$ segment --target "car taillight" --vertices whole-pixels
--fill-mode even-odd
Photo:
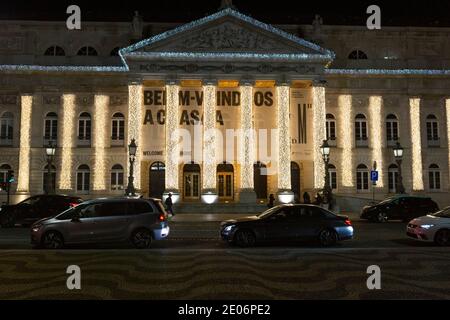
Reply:
[[[164,213],[160,213],[159,217],[159,221],[163,222],[164,221],[166,220],[165,214]]]
[[[71,208],[75,207],[79,205],[79,203],[69,203],[69,205]]]
[[[352,226],[352,224],[350,220],[348,219],[346,219],[344,223],[349,226]]]

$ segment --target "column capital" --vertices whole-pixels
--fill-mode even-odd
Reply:
[[[312,86],[315,87],[326,87],[327,83],[327,81],[325,79],[321,78],[317,79],[314,79],[312,82]]]
[[[218,84],[218,80],[215,78],[204,78],[206,79],[202,79],[202,85],[210,85],[217,86]]]
[[[180,80],[178,78],[174,77],[169,77],[165,79],[166,83],[166,85],[180,85]]]
[[[292,83],[291,82],[293,81],[286,79],[278,79],[276,80],[275,81],[275,85],[276,87],[281,86],[288,86],[290,87]]]
[[[141,85],[143,80],[141,78],[137,77],[129,77],[128,80],[128,85]]]
[[[248,76],[244,76],[246,77],[242,77],[239,81],[239,85],[242,86],[255,86],[255,80],[252,78]]]

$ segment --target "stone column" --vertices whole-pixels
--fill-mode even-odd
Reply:
[[[447,134],[448,148],[447,153],[448,151],[448,156],[449,172],[449,176],[450,174],[450,98],[447,98],[445,102],[446,106],[446,114],[447,130]],[[449,186],[450,184],[450,176],[449,177]]]
[[[97,94],[95,96],[93,118],[93,133],[94,160],[93,181],[93,192],[106,191],[106,173],[110,170],[106,166],[105,146],[109,137],[109,132],[106,130],[107,126],[107,120],[109,100],[109,96],[105,95]]]
[[[354,148],[354,127],[353,106],[352,108],[353,99],[351,95],[338,95],[339,122],[338,124],[339,132],[338,147],[342,148],[340,169],[341,185],[349,192],[354,192],[354,174],[355,168],[353,164]]]
[[[240,84],[241,103],[240,112],[241,135],[239,144],[240,175],[240,187],[239,198],[241,203],[256,203],[256,194],[254,190],[254,173],[255,151],[255,141],[253,125],[253,83],[249,81],[245,81]]]
[[[413,191],[423,191],[424,189],[423,173],[422,154],[422,149],[420,113],[421,103],[420,98],[409,98],[410,112],[411,138],[412,154],[412,187]]]
[[[142,84],[139,82],[133,81],[128,86],[129,96],[128,119],[128,133],[127,154],[127,172],[129,169],[129,159],[128,144],[134,139],[137,146],[137,150],[134,165],[134,187],[138,193],[140,189],[141,179],[141,158],[142,150],[141,139],[142,125],[143,121],[142,116],[143,91]]]
[[[27,194],[30,190],[30,163],[31,141],[32,110],[33,102],[33,94],[21,94],[21,108],[20,131],[20,138],[19,161],[19,168],[17,178],[17,192]]]
[[[179,185],[179,172],[180,150],[179,142],[180,136],[178,131],[179,125],[179,86],[176,81],[170,80],[166,85],[166,107],[165,136],[166,143],[165,158],[166,165],[165,176],[165,191],[163,197],[165,199],[169,193],[172,193],[172,199],[173,203],[177,202],[180,196]]]
[[[291,189],[291,150],[290,127],[290,121],[289,117],[290,109],[290,88],[289,84],[285,82],[277,83],[276,92],[277,110],[276,115],[277,119],[278,139],[278,157],[277,161],[278,175],[278,193],[277,191],[278,200],[282,203],[289,203],[294,201],[294,194]]]
[[[323,161],[321,152],[320,148],[323,142],[326,138],[326,108],[325,91],[325,87],[324,83],[319,81],[315,81],[312,88],[313,120],[313,127],[314,137],[313,139],[314,151],[313,155],[314,159],[314,187],[317,189],[323,189],[325,181],[325,166]]]
[[[383,123],[382,110],[383,104],[383,100],[381,96],[371,96],[369,99],[369,109],[371,125],[371,139],[370,137],[372,152],[372,165],[376,160],[379,178],[376,186],[376,190],[381,190],[384,186],[383,179],[384,181],[383,172],[383,145],[384,140],[382,134]]]
[[[207,80],[208,81],[204,81],[203,88],[204,99],[203,100],[203,168],[202,191],[202,202],[210,204],[218,201],[217,190],[217,162],[216,157],[217,147],[216,127],[215,129],[216,119],[216,82]]]
[[[60,119],[62,119],[60,123],[58,136],[61,153],[61,164],[59,172],[59,191],[71,193],[74,188],[73,181],[73,173],[74,170],[73,165],[73,149],[75,144],[76,128],[76,117],[75,94],[63,94],[62,101],[62,111]]]

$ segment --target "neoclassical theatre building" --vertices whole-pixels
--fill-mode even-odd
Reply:
[[[380,199],[396,193],[399,170],[392,149],[398,141],[404,149],[401,170],[406,193],[430,195],[442,205],[449,204],[450,66],[450,28],[384,27],[380,30],[369,30],[365,27],[324,25],[318,15],[311,25],[267,25],[229,7],[185,25],[144,22],[138,14],[129,22],[82,22],[82,30],[68,31],[66,22],[0,21],[0,180],[5,180],[8,170],[13,170],[15,178],[11,191],[13,202],[52,189],[58,193],[80,195],[84,198],[122,195],[127,185],[129,169],[128,145],[133,138],[138,146],[134,168],[134,187],[144,196],[162,197],[163,193],[172,192],[179,203],[263,203],[271,193],[283,201],[307,192],[312,195],[324,186],[325,168],[320,148],[324,139],[331,146],[329,172],[331,188],[338,199]],[[45,148],[51,140],[58,146],[49,176]],[[375,161],[379,175],[378,184],[372,185],[369,176]],[[6,199],[6,191],[0,191],[1,201]]]

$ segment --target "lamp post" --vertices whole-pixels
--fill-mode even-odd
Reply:
[[[135,142],[135,139],[132,139],[131,142],[128,147],[129,149],[129,157],[130,165],[128,181],[128,185],[125,192],[125,195],[130,196],[135,196],[134,177],[134,164],[136,156],[137,146]]]
[[[325,184],[323,189],[324,195],[324,199],[329,205],[331,204],[332,196],[332,190],[330,185],[329,172],[329,166],[330,147],[328,144],[327,140],[323,140],[323,143],[320,149],[325,166],[325,180],[324,178]]]
[[[53,143],[53,141],[49,141],[47,146],[46,146],[47,166],[48,171],[47,172],[47,181],[45,193],[49,194],[54,191],[53,190],[53,180],[51,176],[54,158],[56,150],[56,146]]]
[[[393,150],[395,159],[398,167],[398,178],[396,182],[396,187],[397,193],[401,194],[405,193],[405,189],[403,185],[401,168],[403,153],[403,147],[399,144],[401,143],[397,142],[396,145]]]

